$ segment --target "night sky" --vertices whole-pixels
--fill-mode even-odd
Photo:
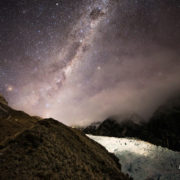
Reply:
[[[33,115],[38,115],[44,117],[53,117],[66,124],[77,124],[81,125],[94,121],[102,120],[108,116],[132,113],[137,113],[145,119],[149,118],[155,109],[170,96],[179,91],[180,87],[180,0],[55,0],[0,0],[0,93],[4,95],[11,106],[17,109],[23,110]]]

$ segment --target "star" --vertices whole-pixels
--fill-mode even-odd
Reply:
[[[9,85],[8,85],[6,89],[8,92],[12,92],[13,90],[13,86]]]
[[[98,65],[97,70],[101,70],[101,67],[99,66]]]
[[[1,0],[0,22],[0,42],[3,46],[0,46],[0,94],[2,94],[10,100],[10,105],[31,114],[35,114],[42,116],[47,115],[62,121],[67,124],[98,120],[102,120],[108,116],[125,112],[137,111],[140,115],[147,117],[151,115],[156,106],[162,102],[168,95],[180,89],[180,71],[179,50],[180,38],[179,29],[180,25],[179,16],[179,4],[175,1],[130,1],[92,0],[86,1],[77,0],[35,1],[13,0],[14,1]]]

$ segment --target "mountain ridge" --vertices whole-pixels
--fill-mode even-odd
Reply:
[[[180,97],[176,97],[169,100],[164,104],[159,107],[154,113],[151,118],[147,122],[139,121],[140,123],[135,122],[131,119],[126,119],[128,118],[120,119],[123,121],[119,122],[116,118],[108,118],[102,122],[98,122],[98,126],[94,126],[94,124],[88,126],[82,129],[83,132],[89,134],[106,136],[115,137],[134,137],[142,140],[147,141],[153,144],[168,148],[175,151],[180,151],[180,133],[179,129],[180,125]]]

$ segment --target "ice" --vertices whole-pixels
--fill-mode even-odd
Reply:
[[[179,152],[175,152],[166,148],[165,148],[151,144],[147,142],[131,138],[120,138],[100,136],[86,135],[106,148],[109,152],[113,153],[117,156],[122,167],[122,172],[127,173],[135,179],[133,180],[146,180],[150,179],[155,180],[180,180],[180,168],[179,170],[180,162],[180,154]]]

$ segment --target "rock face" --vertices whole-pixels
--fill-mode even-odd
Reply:
[[[180,151],[180,129],[179,131],[180,125],[180,98],[175,98],[170,100],[166,103],[158,108],[150,119],[147,123],[137,123],[130,119],[124,119],[124,121],[120,122],[114,119],[107,119],[99,124],[98,126],[91,125],[85,128],[83,131],[88,134],[99,135],[114,137],[134,137],[143,140],[147,141],[156,145],[159,145],[176,151]]]
[[[43,119],[32,117],[23,112],[14,110],[3,103],[0,103],[0,111],[6,112],[6,116],[0,117],[0,179],[66,179],[94,179],[101,180],[99,179],[127,180],[131,178],[121,172],[121,168],[117,158],[113,155],[107,152],[104,147],[90,139],[81,132],[75,129],[70,128],[55,120],[51,119]]]

